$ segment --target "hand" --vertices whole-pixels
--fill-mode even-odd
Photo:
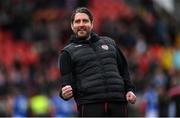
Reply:
[[[69,99],[73,96],[72,87],[69,85],[67,85],[63,87],[62,90],[62,97],[65,99]]]
[[[136,95],[131,91],[129,91],[126,95],[126,97],[127,101],[131,103],[132,104],[134,104],[136,101]]]

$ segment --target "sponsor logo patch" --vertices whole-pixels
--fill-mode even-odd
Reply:
[[[102,49],[107,50],[109,49],[108,45],[102,45],[102,47],[101,45]]]
[[[75,45],[77,46],[73,46],[76,47],[81,47],[83,45]]]

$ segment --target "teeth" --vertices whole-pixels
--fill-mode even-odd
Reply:
[[[80,28],[79,31],[85,31],[87,29],[83,28]]]

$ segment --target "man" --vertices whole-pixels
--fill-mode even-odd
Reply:
[[[102,116],[100,117],[109,116],[127,116],[127,102],[134,104],[136,100],[136,97],[134,93],[134,88],[130,80],[127,64],[125,58],[115,43],[111,38],[107,37],[103,37],[99,36],[92,31],[93,27],[93,16],[90,11],[86,8],[82,7],[75,10],[71,17],[71,27],[74,33],[69,44],[63,49],[59,59],[59,64],[62,77],[61,79],[62,81],[60,93],[60,97],[65,100],[68,100],[73,97],[77,103],[78,113],[79,116]]]

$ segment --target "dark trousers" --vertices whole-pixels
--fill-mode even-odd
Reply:
[[[102,103],[94,103],[88,104],[78,105],[78,116],[81,117],[127,117],[128,115],[127,107],[127,103],[115,102],[104,102]]]

